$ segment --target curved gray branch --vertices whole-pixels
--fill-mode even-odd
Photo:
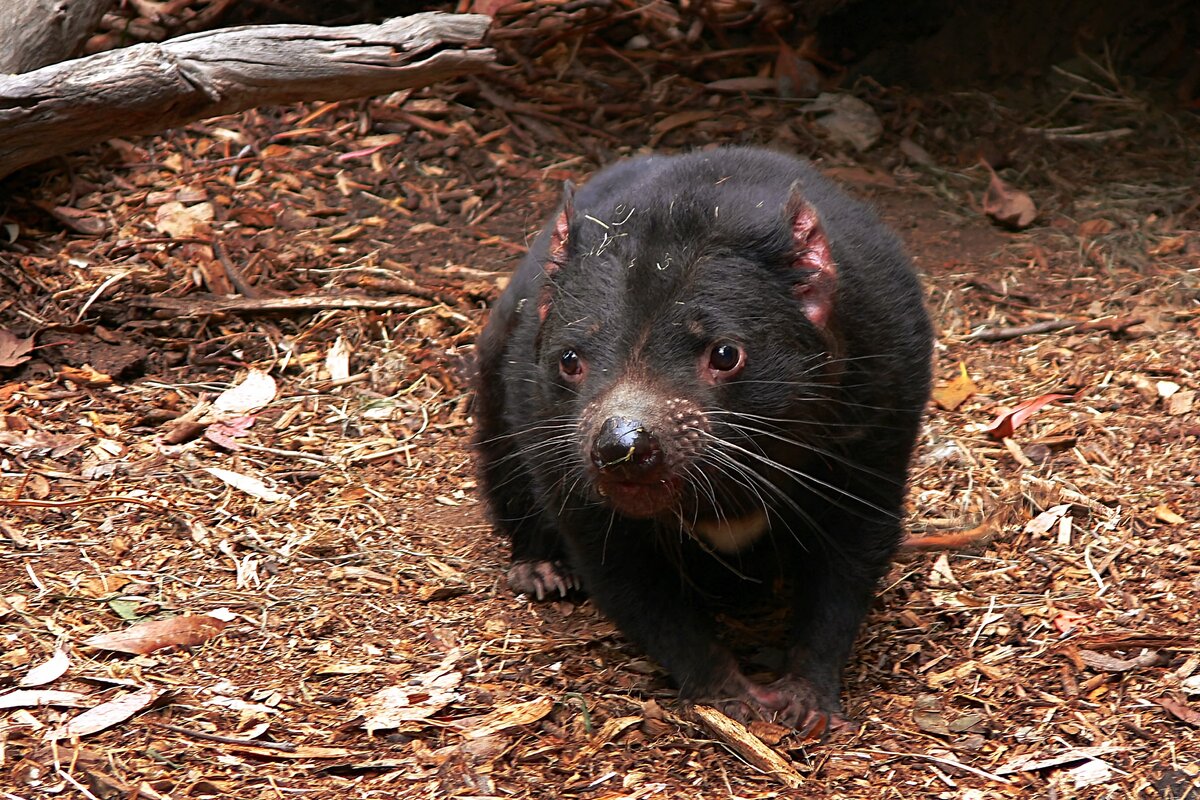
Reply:
[[[264,105],[363,97],[426,85],[481,69],[494,60],[494,50],[477,46],[491,21],[488,16],[422,13],[377,24],[335,28],[295,25],[246,26],[184,36],[159,44],[144,44],[53,65],[24,74],[0,76],[0,179],[23,166],[117,136],[151,133],[199,119]]]

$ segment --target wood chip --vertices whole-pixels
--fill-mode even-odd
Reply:
[[[711,707],[696,705],[691,710],[692,715],[723,743],[753,766],[776,779],[789,788],[798,788],[804,784],[804,778],[787,760],[752,734],[745,726]]]

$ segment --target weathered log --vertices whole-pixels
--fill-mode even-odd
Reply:
[[[115,137],[155,132],[192,121],[264,105],[357,98],[426,85],[483,68],[494,59],[494,50],[477,46],[491,21],[488,16],[423,13],[375,24],[333,28],[297,25],[246,26],[188,35],[159,44],[148,43],[57,64],[19,75],[0,76],[0,178],[34,162]]]
[[[52,64],[77,54],[106,11],[112,4],[112,0],[3,0],[4,9],[0,24],[0,73],[22,73]]]

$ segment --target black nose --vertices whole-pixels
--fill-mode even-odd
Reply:
[[[591,454],[592,460],[596,467],[606,474],[618,479],[633,480],[644,477],[662,462],[662,451],[658,440],[639,420],[619,417],[610,417],[604,421],[593,443]]]

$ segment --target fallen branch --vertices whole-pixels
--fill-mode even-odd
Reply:
[[[25,74],[0,76],[0,178],[31,163],[118,136],[151,133],[204,118],[237,112],[255,106],[364,97],[429,84],[481,69],[494,60],[494,50],[476,46],[491,22],[488,16],[423,13],[375,24],[334,28],[297,25],[248,26],[188,35],[159,44],[148,43],[49,66]]]
[[[1024,326],[991,328],[985,327],[965,337],[963,341],[998,341],[1016,338],[1026,335],[1047,333],[1067,330],[1086,331],[1103,331],[1113,334],[1122,333],[1129,328],[1145,322],[1144,318],[1131,317],[1121,318],[1111,317],[1094,320],[1048,320]]]
[[[69,2],[58,2],[54,0],[5,0],[4,19],[0,19],[0,74],[27,72],[75,55],[112,4],[112,0],[73,0]]]

